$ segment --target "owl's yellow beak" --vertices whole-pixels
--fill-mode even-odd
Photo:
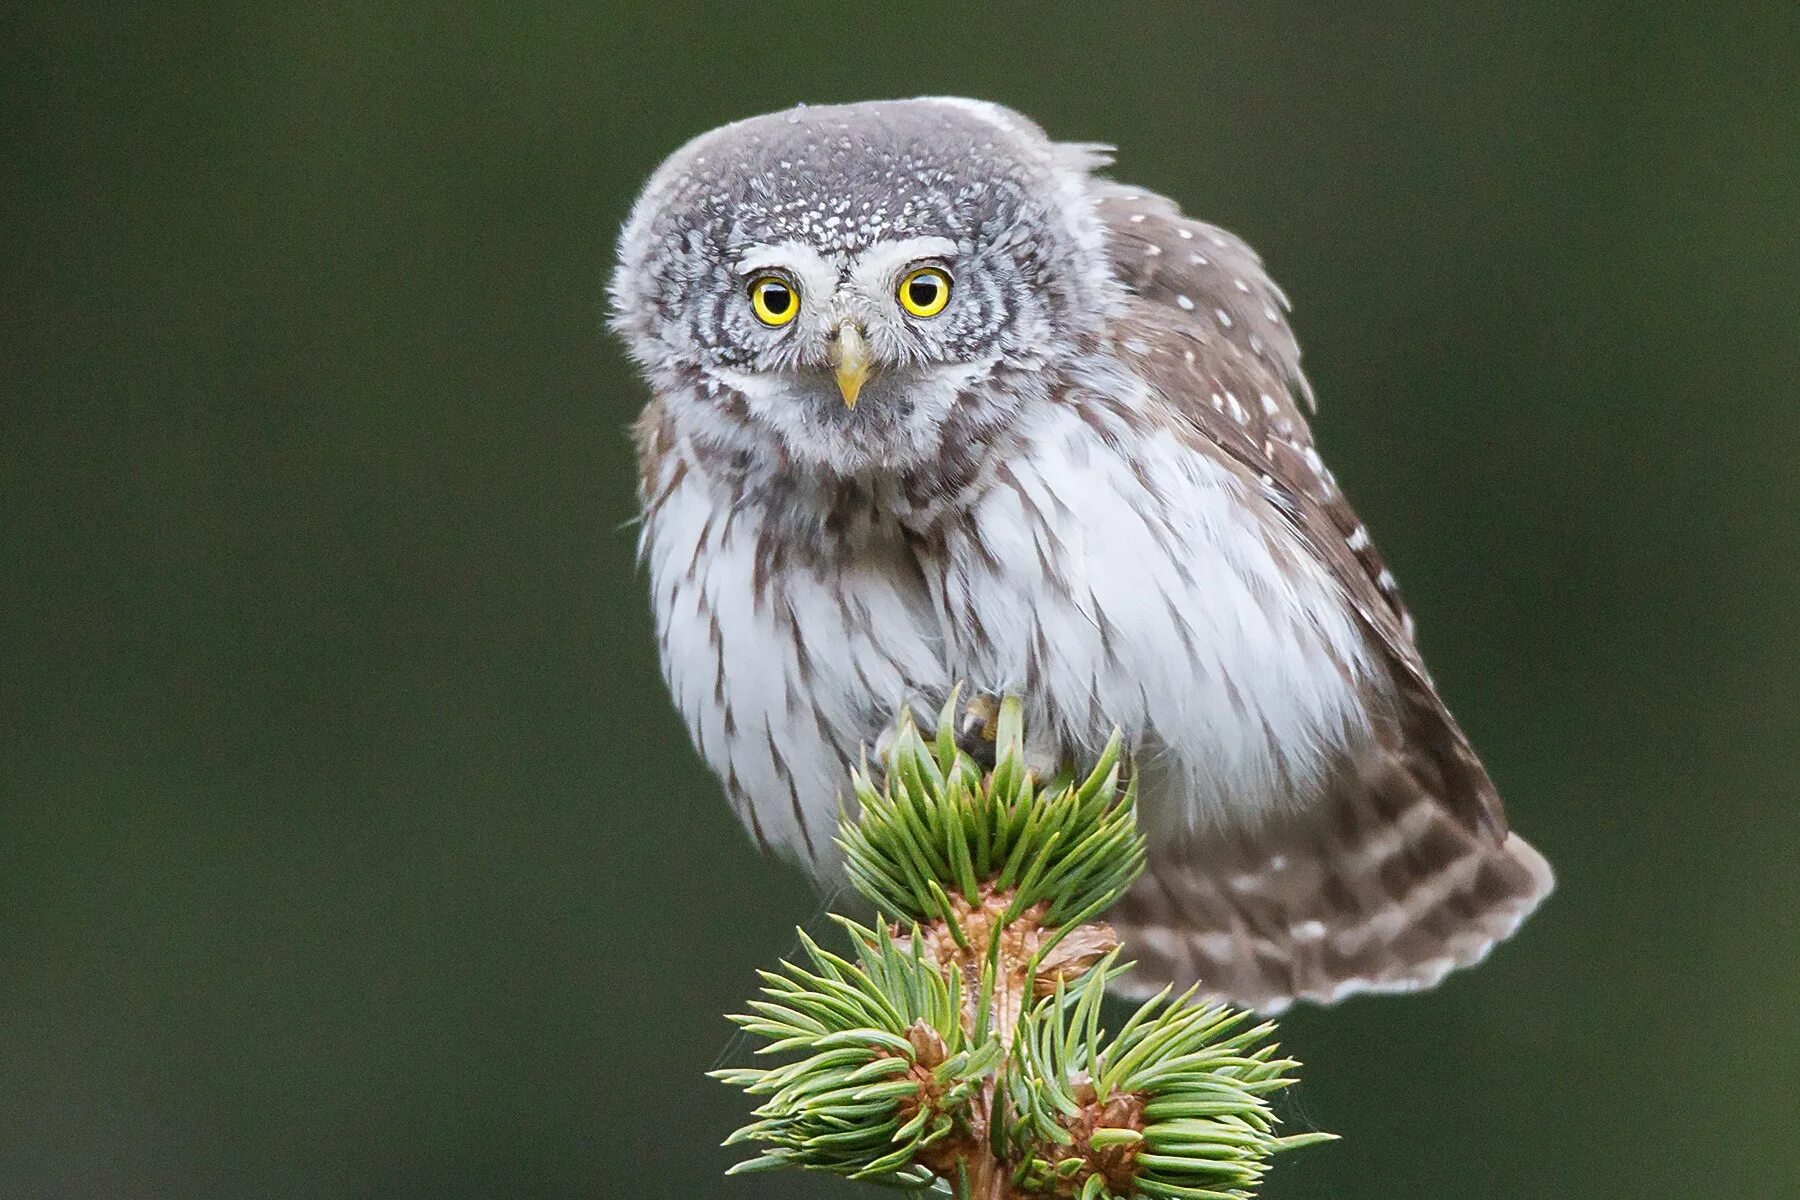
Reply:
[[[838,328],[836,337],[830,345],[829,356],[844,403],[848,409],[854,410],[858,396],[870,372],[871,360],[868,346],[861,330],[857,325],[847,322]]]

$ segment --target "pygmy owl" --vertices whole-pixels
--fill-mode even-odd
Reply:
[[[1111,915],[1138,961],[1133,988],[1187,983],[1256,1009],[1429,986],[1506,938],[1552,886],[1545,859],[1507,827],[1495,788],[1426,673],[1393,578],[1315,450],[1303,411],[1313,406],[1283,297],[1245,243],[1158,196],[1105,179],[1106,147],[1055,143],[1022,115],[984,102],[923,99],[795,109],[728,125],[684,145],[652,177],[620,237],[612,322],[655,394],[638,424],[645,556],[665,677],[693,739],[758,844],[793,855],[824,881],[838,869],[832,832],[847,768],[904,705],[931,714],[955,685],[1023,697],[1031,753],[1049,764],[1079,764],[1121,727],[1134,751],[1150,867]]]

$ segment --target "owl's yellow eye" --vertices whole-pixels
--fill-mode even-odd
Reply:
[[[760,321],[770,327],[784,326],[796,317],[800,308],[800,299],[798,293],[789,282],[780,276],[766,275],[753,280],[748,290],[753,310]]]
[[[905,311],[915,317],[926,318],[935,316],[945,308],[950,297],[951,287],[950,277],[942,270],[931,266],[913,270],[902,279],[897,292],[898,300]]]

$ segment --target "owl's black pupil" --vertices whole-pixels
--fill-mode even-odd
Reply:
[[[914,305],[921,307],[930,307],[937,299],[940,285],[935,277],[921,276],[910,281],[908,285],[909,296]]]
[[[774,316],[784,315],[792,304],[792,293],[786,286],[778,283],[764,283],[761,289],[761,295],[765,308]]]

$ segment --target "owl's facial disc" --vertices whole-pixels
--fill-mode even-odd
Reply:
[[[792,109],[728,126],[690,142],[658,169],[621,237],[621,261],[613,283],[614,323],[686,435],[789,470],[842,476],[906,471],[969,452],[1005,429],[1023,406],[1048,388],[1046,368],[1064,360],[1122,296],[1112,278],[1085,181],[1099,157],[1086,149],[1055,146],[1025,119],[989,105],[948,98]]]
[[[752,244],[737,255],[733,273],[748,280],[744,297],[768,344],[752,366],[772,384],[789,391],[795,403],[805,405],[835,384],[835,398],[853,412],[867,384],[878,377],[886,404],[901,404],[909,386],[941,366],[966,360],[967,349],[946,338],[939,318],[951,305],[956,243],[939,235],[882,241],[858,252],[813,247],[797,241]],[[720,377],[742,382],[744,367],[732,363]]]

